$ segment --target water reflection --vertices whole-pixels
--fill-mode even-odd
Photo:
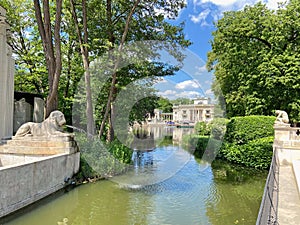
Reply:
[[[131,146],[131,148],[136,150],[147,151],[152,150],[156,147],[158,146],[175,145],[180,145],[182,141],[182,136],[194,133],[194,129],[192,128],[178,128],[171,126],[146,126],[144,127],[137,128],[132,132],[135,134]]]
[[[242,224],[249,225],[255,222],[265,181],[265,174],[254,176],[250,179],[239,182],[223,179],[224,172],[221,168],[214,169],[210,166],[205,165],[195,159],[189,152],[185,151],[172,139],[164,137],[178,137],[187,131],[171,128],[166,129],[161,127],[158,135],[152,130],[156,147],[148,151],[136,150],[133,157],[134,167],[128,173],[113,179],[80,186],[71,191],[39,203],[35,207],[21,215],[14,216],[14,219],[7,223],[13,225],[57,224],[57,222],[62,222],[64,218],[68,219],[67,224],[114,225],[125,225],[129,224],[150,225],[164,224],[181,225],[191,224],[196,225],[223,225]]]

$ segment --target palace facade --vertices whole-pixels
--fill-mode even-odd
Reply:
[[[148,122],[153,123],[164,123],[168,122],[183,123],[189,123],[193,124],[201,121],[206,122],[207,122],[211,121],[214,117],[214,104],[211,104],[211,102],[209,98],[198,98],[193,101],[193,104],[184,104],[174,105],[173,108],[173,112],[171,113],[165,113],[161,111],[163,110],[155,109],[154,112],[154,117],[152,118],[148,118]]]

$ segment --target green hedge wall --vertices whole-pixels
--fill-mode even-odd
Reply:
[[[244,165],[250,167],[261,169],[266,169],[269,167],[272,157],[273,149],[272,144],[275,138],[271,137],[262,138],[250,141],[246,144],[240,145],[232,143],[225,143],[219,153],[219,155],[221,154],[223,158],[230,162]]]
[[[252,140],[265,137],[274,136],[274,131],[273,127],[276,117],[272,116],[247,116],[243,117],[235,117],[231,118],[227,125],[227,128],[225,136],[225,142],[239,144],[245,144]]]
[[[210,124],[199,123],[196,127],[196,135],[190,135],[184,136],[183,141],[184,145],[188,147],[186,148],[198,158],[202,158],[203,154],[208,147],[208,150],[206,157],[210,157],[209,154],[214,158],[216,151],[219,151],[217,157],[218,158],[234,163],[260,169],[266,169],[269,167],[272,157],[273,151],[274,131],[273,127],[276,117],[272,116],[246,116],[244,117],[234,117],[229,120],[221,119],[214,121]],[[224,131],[226,125],[226,131],[221,148],[219,148],[222,141],[222,134]],[[209,134],[205,136],[198,134]],[[210,146],[207,146],[210,139]],[[200,129],[204,129],[203,133]],[[209,133],[206,131],[210,129]]]

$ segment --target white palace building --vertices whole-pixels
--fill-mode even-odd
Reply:
[[[155,109],[154,112],[154,116],[153,118],[149,118],[148,121],[149,122],[153,124],[161,123],[165,123],[171,121],[177,123],[185,123],[194,124],[201,121],[206,122],[208,122],[212,120],[214,116],[214,104],[211,104],[210,99],[208,98],[199,98],[194,100],[193,104],[175,105],[173,107],[173,113],[165,113],[161,111],[163,110]]]

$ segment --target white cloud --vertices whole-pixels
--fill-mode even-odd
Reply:
[[[201,87],[198,81],[196,80],[188,80],[181,82],[175,85],[175,88],[178,89],[194,88],[199,88]]]
[[[211,11],[208,9],[205,10],[201,12],[197,15],[189,15],[192,21],[192,22],[197,23],[202,23],[200,24],[205,25],[207,24],[206,19],[210,14]]]
[[[277,8],[278,10],[278,3],[281,3],[286,1],[284,0],[266,0],[265,2],[268,8],[276,10]]]
[[[205,91],[205,95],[213,95],[213,93],[212,89],[209,89]]]
[[[178,93],[176,91],[172,90],[165,90],[167,91],[159,92],[158,91],[158,95],[165,97],[168,97],[166,98],[174,96]]]
[[[203,73],[208,72],[206,68],[206,65],[202,65],[204,66],[196,66],[196,71],[197,69],[196,75],[201,75]]]
[[[211,80],[207,80],[203,83],[210,85],[212,85],[212,81]]]
[[[225,6],[232,5],[240,0],[203,0],[200,2],[204,3],[208,3],[209,2],[219,6]]]
[[[201,96],[201,93],[194,91],[182,91],[184,92],[180,92],[176,94],[176,97],[179,98],[195,98]]]
[[[247,5],[253,6],[255,4],[261,1],[261,0],[193,0],[193,2],[194,14],[190,14],[189,16],[192,22],[199,24],[201,24],[201,26],[211,26],[213,25],[211,21],[216,21],[222,17],[223,12],[228,11],[230,11],[235,10],[233,11],[241,10]],[[262,0],[263,3],[265,3],[268,8],[274,10],[278,9],[278,3],[281,3],[287,1],[285,0]],[[200,7],[201,12],[199,13],[197,9],[198,8],[199,9]],[[217,7],[212,9],[211,5]]]

